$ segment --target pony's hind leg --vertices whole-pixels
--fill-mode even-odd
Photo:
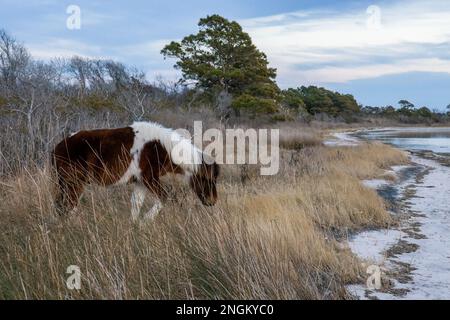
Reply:
[[[145,187],[141,185],[137,184],[134,188],[131,198],[131,212],[132,220],[135,221],[138,219],[140,211],[144,202],[147,191]]]
[[[144,184],[150,192],[156,196],[156,201],[152,208],[148,211],[145,213],[144,218],[146,220],[153,220],[163,207],[163,205],[162,201],[166,199],[167,197],[167,192],[163,187],[160,182],[159,179],[152,179],[150,183],[148,180],[144,180]]]
[[[75,209],[78,203],[78,201],[84,189],[84,182],[80,180],[77,180],[70,182],[61,175],[59,175],[58,180],[58,188],[57,195],[55,201],[55,206],[57,211],[60,216],[64,215],[69,212],[72,213]]]

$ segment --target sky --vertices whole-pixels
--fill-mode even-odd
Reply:
[[[250,35],[258,48],[267,54],[271,67],[277,68],[277,83],[281,88],[316,85],[341,92],[353,94],[360,104],[374,106],[397,105],[398,100],[407,99],[419,107],[426,106],[432,109],[443,110],[450,102],[450,0],[335,1],[323,0],[233,0],[223,1],[199,0],[180,1],[132,0],[29,0],[25,1],[9,0],[0,0],[0,26],[24,44],[36,59],[48,60],[54,57],[69,57],[75,55],[97,58],[115,59],[143,70],[150,80],[161,78],[174,82],[180,75],[173,67],[175,61],[171,59],[165,60],[160,53],[165,44],[197,31],[197,23],[200,18],[215,13],[240,23]],[[70,5],[76,5],[80,11],[80,28],[68,28],[67,23],[73,16]]]

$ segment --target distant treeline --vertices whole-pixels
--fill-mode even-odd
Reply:
[[[429,123],[446,122],[450,121],[450,106],[446,107],[447,112],[442,112],[435,110],[430,110],[427,106],[417,107],[412,103],[407,100],[401,100],[397,103],[400,107],[396,108],[392,106],[378,107],[366,106],[361,108],[361,114],[362,114],[368,117],[382,117],[395,120],[401,123],[410,123],[414,124],[421,123]]]
[[[384,118],[401,123],[410,123],[412,124],[446,122],[450,120],[450,106],[447,107],[448,112],[442,112],[435,110],[430,110],[427,106],[417,107],[412,103],[407,100],[399,100],[397,109],[391,105],[382,107],[364,106],[359,105],[353,96],[349,94],[342,94],[328,90],[324,88],[312,86],[306,87],[302,87],[295,89],[290,88],[282,91],[282,105],[291,110],[306,120],[311,119],[318,115],[324,115],[331,116],[331,119],[338,119],[348,122],[356,122],[363,119],[378,118]]]

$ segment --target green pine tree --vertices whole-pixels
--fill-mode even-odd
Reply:
[[[164,47],[161,52],[164,56],[178,59],[174,67],[181,70],[184,82],[194,82],[197,88],[215,97],[224,92],[233,96],[231,106],[239,110],[246,110],[257,113],[271,113],[277,111],[277,102],[279,95],[279,89],[275,82],[276,69],[269,67],[266,55],[255,47],[250,37],[237,22],[228,20],[218,15],[213,15],[200,19],[198,24],[199,28],[198,33],[186,36],[179,42],[173,41]]]

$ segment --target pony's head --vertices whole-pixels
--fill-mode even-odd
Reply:
[[[213,161],[209,161],[207,162],[203,161],[199,166],[195,173],[191,176],[190,180],[190,184],[193,189],[203,204],[207,206],[211,206],[215,204],[217,200],[217,191],[216,184],[219,173],[219,167],[217,163]]]

